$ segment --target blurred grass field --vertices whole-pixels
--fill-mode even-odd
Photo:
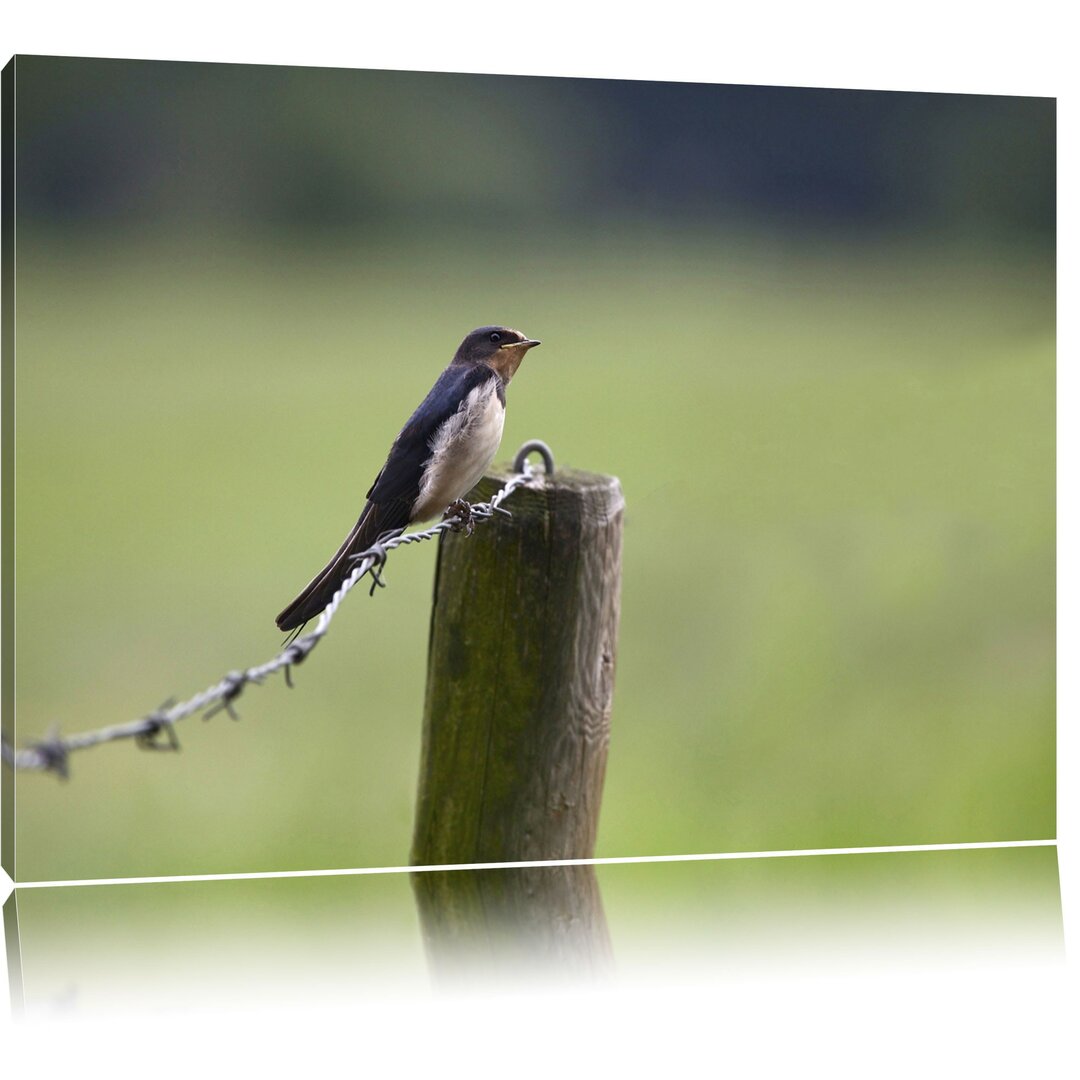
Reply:
[[[341,542],[394,435],[469,328],[502,321],[543,339],[511,386],[502,459],[527,438],[545,438],[565,465],[618,475],[627,497],[622,613],[613,731],[597,856],[1040,838],[1054,836],[1054,363],[1052,263],[1039,248],[951,244],[931,236],[844,244],[774,232],[696,233],[628,224],[620,230],[483,237],[457,232],[323,248],[163,236],[74,243],[41,229],[19,247],[17,409],[17,740],[131,719],[273,654],[281,640],[272,619]],[[180,725],[181,754],[144,754],[125,743],[75,755],[68,784],[40,774],[17,777],[18,872],[22,880],[401,864],[409,856],[434,548],[398,554],[377,597],[355,592],[290,692],[280,681],[244,693],[238,724],[224,716]]]

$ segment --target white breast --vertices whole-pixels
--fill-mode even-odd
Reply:
[[[425,478],[412,511],[412,521],[423,521],[441,514],[449,504],[462,497],[477,483],[493,460],[501,440],[505,415],[505,408],[497,393],[498,380],[491,379],[471,391],[457,412],[443,423],[429,442],[432,454],[425,466]]]

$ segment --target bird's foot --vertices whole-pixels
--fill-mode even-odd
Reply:
[[[471,504],[465,498],[460,498],[448,506],[444,516],[444,520],[458,519],[451,524],[453,531],[459,532],[464,531],[467,536],[471,536],[474,528],[474,517]]]

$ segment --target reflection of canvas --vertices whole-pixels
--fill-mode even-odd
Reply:
[[[13,983],[29,1017],[65,1011],[101,1016],[258,1002],[261,1006],[368,1002],[395,995],[423,998],[434,984],[447,989],[471,984],[496,993],[549,981],[607,987],[675,987],[688,979],[716,990],[726,982],[744,987],[762,974],[824,972],[865,978],[870,971],[955,977],[965,971],[987,976],[989,964],[1017,974],[1048,971],[1062,960],[1063,946],[1055,850],[1043,847],[835,856],[454,871],[20,890],[18,898],[22,953]]]
[[[392,437],[467,329],[492,321],[526,327],[546,343],[513,385],[503,452],[539,435],[567,465],[619,477],[626,499],[621,626],[610,746],[597,856],[1043,838],[1054,836],[1053,101],[1033,99],[29,58],[18,61],[18,242],[16,742],[131,719],[275,652],[274,613],[347,529]],[[179,754],[143,755],[126,743],[79,755],[70,781],[20,775],[15,823],[21,880],[404,864],[413,826],[434,551],[417,548],[390,565],[387,588],[370,600],[357,589],[291,692],[278,683],[245,691],[238,720],[186,721]]]

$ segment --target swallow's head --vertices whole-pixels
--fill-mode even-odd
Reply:
[[[501,326],[485,326],[472,331],[461,344],[454,358],[454,363],[469,364],[484,363],[502,376],[505,382],[509,382],[528,350],[540,344],[539,340],[531,339],[517,330]]]

